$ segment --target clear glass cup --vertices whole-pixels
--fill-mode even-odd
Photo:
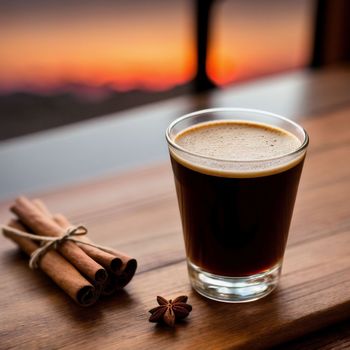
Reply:
[[[190,281],[194,289],[205,297],[223,302],[246,302],[256,300],[269,294],[277,285],[279,278],[299,181],[308,144],[308,136],[305,130],[293,121],[278,115],[258,110],[234,108],[213,108],[190,113],[172,122],[168,128],[166,134],[175,182],[182,223]],[[175,141],[176,136],[184,130],[197,124],[221,121],[237,121],[260,124],[282,129],[292,134],[299,139],[300,145],[295,151],[277,157],[262,159],[247,159],[241,160],[216,158],[196,154],[178,145]]]

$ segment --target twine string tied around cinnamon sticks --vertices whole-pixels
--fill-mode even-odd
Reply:
[[[21,237],[28,238],[41,243],[41,246],[32,253],[29,262],[29,267],[32,269],[38,268],[40,260],[50,249],[56,250],[58,247],[60,245],[66,241],[71,241],[75,243],[79,243],[94,247],[100,249],[105,252],[113,254],[114,251],[106,247],[93,243],[87,242],[74,237],[79,236],[86,235],[88,232],[87,228],[83,225],[79,225],[73,226],[68,227],[64,235],[57,237],[53,237],[36,235],[25,232],[6,225],[1,225],[2,230],[5,236],[9,236],[13,235]]]

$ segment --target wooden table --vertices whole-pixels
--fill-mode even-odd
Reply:
[[[90,308],[82,308],[76,305],[41,272],[29,270],[26,257],[18,252],[10,241],[0,237],[0,259],[2,284],[0,290],[0,348],[33,349],[79,348],[122,349],[200,349],[252,349],[272,346],[287,342],[282,347],[288,349],[345,348],[350,346],[349,318],[350,310],[350,96],[328,87],[334,93],[325,95],[322,100],[310,101],[298,119],[310,134],[311,142],[298,195],[279,288],[266,298],[250,304],[227,304],[206,300],[191,289],[187,275],[180,222],[170,166],[167,162],[75,186],[68,187],[39,195],[53,211],[65,213],[73,222],[86,224],[93,239],[101,244],[124,250],[138,259],[139,269],[133,281],[118,295],[102,300]],[[194,309],[187,321],[180,324],[173,330],[148,323],[148,310],[155,305],[155,296],[160,295],[170,298],[186,293]],[[0,222],[6,222],[10,216],[7,209],[9,201],[0,204]],[[341,93],[344,97],[340,104],[333,102]],[[305,97],[311,98],[313,91],[304,91]],[[344,323],[318,331],[339,321]],[[349,69],[340,76],[349,79]]]

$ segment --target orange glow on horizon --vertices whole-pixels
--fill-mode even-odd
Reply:
[[[136,89],[165,90],[188,82],[195,76],[195,49],[193,33],[193,19],[188,0],[179,0],[179,2],[155,2],[152,7],[145,7],[141,12],[117,7],[109,10],[99,5],[93,9],[82,6],[74,12],[58,11],[50,7],[29,13],[23,12],[12,16],[0,15],[0,31],[5,34],[0,36],[0,91],[16,91],[24,88],[44,90],[53,90],[65,84],[79,84],[94,87],[107,86],[120,91]],[[307,61],[310,36],[311,0],[307,5],[290,0],[285,2],[276,1],[265,8],[258,0],[251,2],[218,2],[214,18],[207,68],[208,75],[218,86],[265,73],[301,66]],[[286,2],[293,6],[293,11],[285,12]],[[252,3],[260,8],[252,7]]]
[[[153,90],[164,90],[188,82],[195,74],[195,61],[191,22],[192,18],[184,13],[184,4],[176,10],[159,17],[156,13],[134,13],[130,16],[122,16],[115,12],[93,13],[86,13],[68,18],[61,14],[35,14],[33,18],[25,14],[1,21],[0,28],[5,29],[6,35],[0,37],[1,60],[0,69],[0,85],[3,89],[20,86],[54,87],[69,82],[93,86],[108,85],[118,90],[142,88]]]

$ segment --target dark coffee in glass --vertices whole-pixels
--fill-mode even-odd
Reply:
[[[190,277],[193,287],[200,293],[212,299],[234,302],[255,300],[267,294],[274,289],[278,281],[299,181],[303,165],[307,142],[305,130],[292,122],[265,112],[232,109],[230,110],[211,110],[195,113],[181,120],[184,125],[172,128],[173,132],[168,135],[170,153],[181,217]],[[289,123],[288,127],[283,128],[282,122]],[[278,124],[272,122],[277,117]],[[293,134],[292,126],[297,129]],[[261,114],[270,118],[264,119]]]

